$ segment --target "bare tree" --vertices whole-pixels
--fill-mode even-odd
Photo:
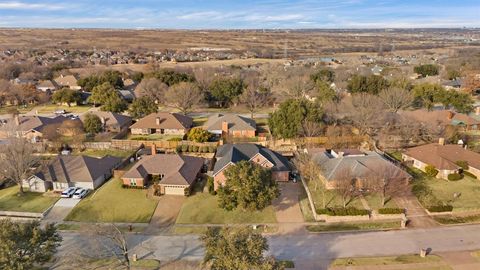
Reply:
[[[395,87],[385,89],[378,94],[380,98],[385,105],[388,110],[392,112],[396,113],[400,110],[408,107],[412,104],[413,100],[413,96],[410,91],[402,88]]]
[[[119,227],[112,223],[111,224],[91,225],[83,228],[86,232],[92,234],[92,237],[98,237],[97,241],[103,245],[103,249],[110,252],[113,256],[121,261],[125,265],[127,269],[130,269],[131,264],[129,256],[129,247],[126,235]]]
[[[359,193],[356,185],[357,181],[354,176],[352,171],[349,169],[344,169],[336,173],[334,180],[334,185],[336,192],[340,195],[342,202],[344,209],[355,197],[359,195]]]
[[[286,94],[290,97],[295,99],[299,99],[304,98],[311,95],[314,88],[314,84],[313,83],[308,75],[299,75],[293,77],[289,80],[285,82],[286,84],[285,86],[287,91]]]
[[[293,160],[295,167],[301,175],[302,178],[308,182],[313,184],[315,191],[320,191],[322,196],[322,208],[326,208],[326,189],[325,184],[321,181],[320,177],[321,173],[320,170],[320,166],[312,159],[311,155],[304,153],[298,152]]]
[[[23,195],[24,192],[22,184],[25,179],[27,179],[33,168],[39,162],[39,158],[34,153],[34,147],[27,139],[20,137],[10,136],[7,141],[7,143],[1,146],[0,159],[0,169],[3,177],[16,183],[19,188],[19,195]]]
[[[168,88],[168,86],[160,80],[155,78],[144,78],[140,83],[135,89],[135,95],[138,97],[147,96],[151,98],[158,104],[163,103],[165,93],[167,92]]]
[[[248,85],[241,97],[240,100],[244,103],[251,114],[251,118],[254,119],[254,113],[258,111],[258,109],[263,107],[272,101],[272,94],[269,88],[264,87],[259,84],[258,81],[254,82],[247,82]]]
[[[372,190],[380,195],[381,199],[381,205],[384,206],[388,200],[396,196],[404,194],[408,186],[407,180],[408,176],[404,171],[392,164],[378,164],[371,168],[372,169],[370,174],[366,177],[365,181],[365,185],[372,189]]]
[[[209,90],[208,89],[210,85],[215,77],[215,70],[212,68],[206,67],[202,67],[194,70],[193,72],[198,86],[203,93],[204,93]]]
[[[201,92],[197,85],[193,83],[183,82],[171,86],[165,95],[166,103],[169,105],[178,109],[185,115],[193,108],[201,102],[202,98]]]
[[[377,126],[379,117],[384,113],[383,104],[378,97],[370,94],[363,93],[353,95],[351,100],[353,107],[351,107],[352,110],[347,113],[350,117],[356,126],[360,131],[361,134],[368,134],[375,130]]]

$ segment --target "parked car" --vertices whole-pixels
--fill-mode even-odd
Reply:
[[[76,192],[78,188],[76,187],[70,187],[66,189],[61,193],[61,197],[64,198],[68,198],[72,197],[75,192]]]
[[[66,111],[62,109],[58,109],[54,111],[54,114],[61,115],[61,114],[65,114],[66,112]]]
[[[72,198],[77,199],[82,199],[88,194],[89,190],[87,189],[80,188],[76,190],[72,197]]]

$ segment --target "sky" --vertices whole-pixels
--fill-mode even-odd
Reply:
[[[52,0],[32,1],[27,0],[9,1],[0,0],[0,27],[74,28],[131,28],[136,29],[149,28],[172,29],[252,29],[283,28],[296,29],[321,28],[409,28],[480,27],[480,0],[327,0],[212,0],[208,1],[196,0],[136,0],[132,1],[122,0],[87,0],[65,1]]]

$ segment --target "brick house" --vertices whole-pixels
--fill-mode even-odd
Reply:
[[[466,149],[460,145],[449,144],[451,145],[445,145],[443,139],[439,139],[439,143],[434,143],[411,148],[406,150],[402,155],[402,159],[405,161],[409,161],[413,162],[413,166],[423,171],[425,171],[426,166],[430,165],[436,168],[439,172],[436,177],[439,178],[448,179],[448,174],[458,173],[464,170],[456,163],[459,161],[466,161],[468,164],[468,172],[469,172],[480,178],[480,154],[474,152]]]
[[[234,114],[214,114],[208,118],[207,122],[204,124],[203,128],[208,131],[219,136],[223,136],[244,137],[250,138],[255,137],[256,133],[256,122],[252,119]]]
[[[187,195],[189,190],[195,182],[202,169],[204,162],[202,158],[172,154],[154,154],[156,155],[143,156],[141,160],[138,162],[128,171],[121,178],[124,185],[133,186],[146,186],[152,178],[154,176],[158,176],[161,194],[174,195]]]
[[[254,144],[244,143],[246,144],[226,144],[219,147],[216,153],[216,161],[213,172],[215,191],[221,185],[225,185],[225,179],[224,172],[229,166],[234,165],[238,162],[243,161],[249,161],[271,170],[272,178],[277,181],[284,182],[288,182],[291,168],[288,160],[280,154],[262,146]]]
[[[160,112],[158,113],[153,113],[145,117],[140,119],[134,124],[130,126],[131,134],[136,135],[163,134],[174,135],[185,135],[192,126],[193,122],[192,118],[181,114],[175,113]]]

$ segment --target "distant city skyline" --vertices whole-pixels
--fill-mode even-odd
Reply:
[[[399,1],[385,0],[381,1],[365,0],[323,0],[319,1],[305,0],[245,0],[241,1],[225,0],[200,1],[196,0],[152,0],[140,1],[114,0],[96,1],[89,0],[67,1],[46,0],[42,1],[0,1],[0,27],[77,28],[133,28],[190,29],[261,29],[282,28],[297,29],[320,28],[332,29],[339,28],[447,28],[480,27],[480,0],[453,1],[449,0],[407,0]]]

